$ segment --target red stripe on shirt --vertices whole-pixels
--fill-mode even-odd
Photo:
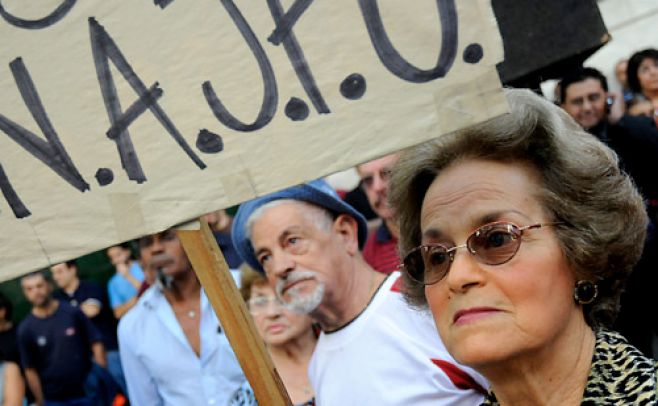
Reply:
[[[398,278],[392,285],[390,289],[391,291],[396,292],[400,292],[400,294],[403,290],[404,285],[403,282],[402,277],[398,277]]]
[[[455,365],[444,360],[432,359],[430,360],[443,371],[457,388],[467,390],[472,389],[484,395],[488,392],[468,374]]]

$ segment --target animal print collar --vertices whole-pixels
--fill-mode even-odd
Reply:
[[[625,338],[618,333],[602,329],[596,332],[596,342],[590,372],[583,396],[582,405],[658,405],[658,389],[657,374],[658,364],[653,360],[646,357],[638,350],[627,342]],[[500,406],[493,392],[489,392],[482,405],[495,406]]]

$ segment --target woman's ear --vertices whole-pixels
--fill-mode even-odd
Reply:
[[[358,223],[353,217],[346,214],[340,214],[334,221],[333,229],[340,237],[344,243],[347,250],[350,255],[354,255],[359,252]]]

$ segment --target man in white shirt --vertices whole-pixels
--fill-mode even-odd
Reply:
[[[232,233],[235,247],[246,262],[255,269],[265,273],[284,305],[297,312],[310,314],[320,325],[322,331],[310,365],[309,376],[319,405],[479,405],[487,382],[471,369],[457,365],[442,344],[430,315],[407,307],[400,293],[399,272],[387,275],[374,271],[364,260],[359,250],[367,238],[367,225],[364,218],[350,206],[340,200],[335,192],[324,181],[314,181],[265,196],[241,205],[235,218]]]
[[[120,353],[128,388],[130,403],[137,405],[225,405],[235,391],[246,380],[206,296],[174,231],[168,230],[139,240],[140,251],[146,252],[150,267],[158,270],[158,279],[156,284],[147,290],[134,307],[121,319],[118,330]]]

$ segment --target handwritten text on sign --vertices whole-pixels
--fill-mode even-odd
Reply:
[[[503,113],[505,108],[494,67],[503,53],[489,3],[485,0],[458,5],[454,0],[407,2],[364,0],[329,2],[268,0],[261,2],[230,0],[118,0],[113,2],[66,0],[0,0],[0,181],[0,280],[169,226],[206,212],[302,181],[312,179]]]

